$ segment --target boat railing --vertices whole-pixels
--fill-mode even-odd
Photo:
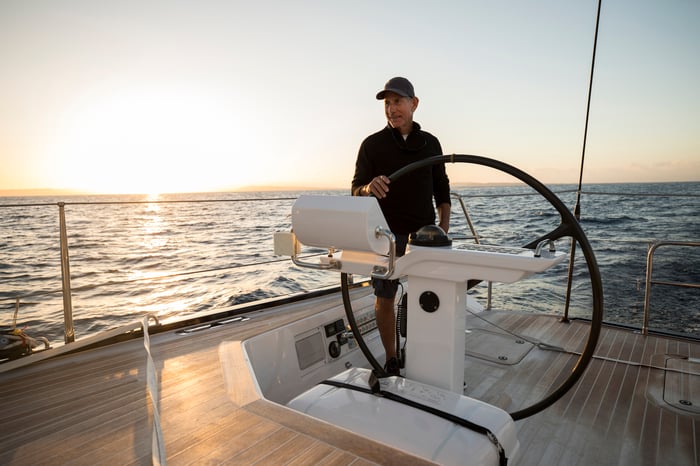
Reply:
[[[700,283],[663,280],[653,278],[653,265],[654,255],[659,247],[700,247],[700,242],[686,241],[655,241],[649,245],[647,256],[646,265],[645,291],[644,302],[643,315],[642,334],[647,336],[649,328],[649,320],[652,285],[668,286],[675,287],[700,289]]]

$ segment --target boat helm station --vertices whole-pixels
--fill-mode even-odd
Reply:
[[[407,299],[405,377],[388,377],[376,379],[376,371],[353,367],[306,391],[287,403],[288,407],[415,453],[443,464],[464,463],[466,450],[476,464],[493,464],[517,457],[518,443],[512,418],[505,411],[463,395],[464,377],[465,309],[481,312],[481,306],[466,293],[469,280],[485,280],[511,283],[547,269],[565,259],[565,254],[554,251],[553,242],[544,240],[536,249],[484,246],[475,245],[467,249],[452,249],[448,236],[438,226],[426,226],[412,237],[404,256],[396,258],[394,236],[390,231],[376,199],[372,197],[330,196],[302,196],[295,202],[292,212],[292,232],[275,234],[276,253],[290,255],[297,265],[316,269],[383,278],[406,277]],[[316,264],[299,259],[301,244],[329,250]],[[339,333],[338,343],[332,338],[338,325],[335,321],[328,350],[337,353],[345,342]],[[306,360],[309,345],[300,338],[296,346]],[[455,422],[455,418],[468,423],[467,428]],[[394,397],[409,403],[395,402]],[[449,414],[441,418],[437,413]]]
[[[292,256],[298,265],[382,278],[407,277],[408,301],[407,327],[406,378],[422,382],[461,394],[464,383],[463,365],[467,284],[471,279],[511,283],[545,270],[565,259],[565,254],[550,250],[551,241],[536,249],[512,248],[474,245],[471,249],[452,249],[444,233],[436,226],[425,227],[408,246],[405,256],[396,258],[394,241],[376,199],[372,197],[330,196],[302,196],[294,203],[292,214],[293,240],[308,246],[325,248],[332,251],[317,264],[305,263]],[[470,306],[478,308],[479,304],[471,300]]]

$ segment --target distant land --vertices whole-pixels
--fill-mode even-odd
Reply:
[[[279,186],[257,185],[250,185],[235,188],[230,191],[235,192],[249,192],[282,191],[317,191],[340,190],[346,189],[349,193],[350,185],[341,187],[335,186],[324,187],[292,186]],[[456,183],[451,183],[452,188],[488,186],[514,186],[524,184],[520,182],[487,182],[483,183],[475,182],[460,182]],[[564,185],[568,183],[560,183]]]
[[[333,191],[346,189],[349,193],[349,186],[344,186],[340,187],[336,186],[321,187],[317,186],[279,185],[248,185],[229,189],[215,190],[210,192],[246,192],[297,191]],[[14,189],[4,190],[0,189],[0,197],[44,196],[95,195],[93,194],[108,195],[111,193],[96,193],[84,191],[65,189],[43,189]],[[520,183],[453,183],[452,187],[457,188],[471,186],[492,186],[515,185]],[[188,192],[178,192],[176,193],[159,193],[162,194],[185,194]],[[133,194],[146,194],[144,193],[130,193]]]
[[[97,195],[122,195],[125,193],[97,193],[89,191],[84,191],[65,189],[43,189],[0,189],[0,197],[49,196]],[[288,191],[316,191],[339,190],[345,188],[337,187],[326,187],[282,186],[251,186],[247,186],[225,189],[207,191],[187,192],[189,191],[160,193],[158,194],[192,194],[208,192],[214,193],[217,192],[249,192]],[[128,193],[135,195],[145,195],[148,193]]]
[[[246,192],[299,191],[328,191],[347,190],[349,194],[349,186],[330,186],[326,187],[312,186],[284,185],[248,185],[227,189],[216,190],[204,192]],[[115,195],[115,193],[98,193],[67,189],[49,189],[40,188],[36,189],[0,189],[0,197],[48,196],[98,195]],[[463,182],[451,183],[451,188],[455,189],[467,187],[486,187],[515,186],[525,184],[521,182],[516,181],[514,182]],[[607,185],[620,184],[636,184],[637,182],[610,182],[608,183],[584,183],[584,186],[588,185],[609,184]],[[639,182],[640,184],[675,183],[667,181],[660,181],[658,182]],[[566,185],[575,185],[575,183],[551,183],[546,186]],[[162,194],[195,194],[195,192],[173,192],[171,193],[159,193]],[[148,193],[130,193],[135,195]],[[694,183],[691,180],[684,183]]]

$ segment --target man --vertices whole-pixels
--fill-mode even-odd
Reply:
[[[437,207],[439,227],[448,232],[451,205],[449,181],[443,163],[413,170],[391,185],[388,176],[397,170],[413,162],[437,155],[443,155],[439,140],[431,134],[422,130],[419,124],[413,121],[413,115],[419,103],[412,84],[406,78],[396,77],[389,80],[375,98],[384,101],[384,109],[388,124],[384,129],[366,138],[361,144],[357,158],[354,176],[352,182],[352,194],[358,196],[374,195],[378,201],[389,227],[396,237],[397,256],[404,255],[409,235],[427,224],[435,224],[436,219],[433,198]],[[399,375],[396,347],[394,302],[398,286],[398,280],[385,280],[373,279],[376,321],[386,354],[385,368],[390,375]]]

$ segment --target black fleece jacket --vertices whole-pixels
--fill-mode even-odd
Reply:
[[[444,164],[438,164],[413,170],[391,183],[387,197],[379,200],[379,204],[392,232],[396,234],[408,234],[416,231],[423,226],[435,223],[435,209],[433,203],[433,196],[437,205],[450,202],[450,187]],[[359,190],[377,176],[389,176],[397,170],[413,162],[437,155],[442,155],[442,150],[438,139],[430,133],[423,131],[418,123],[414,122],[412,131],[405,142],[399,131],[388,126],[380,131],[369,136],[362,142],[358,153],[351,191],[353,195],[359,195]]]

